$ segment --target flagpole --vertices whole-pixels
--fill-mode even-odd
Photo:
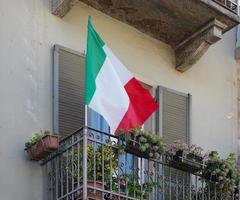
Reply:
[[[88,107],[89,106],[85,105],[84,111],[85,115],[84,113],[85,116],[84,125],[86,127],[88,127]]]
[[[87,120],[88,116],[88,112],[87,114],[88,109],[86,103],[85,106],[85,110],[84,108],[85,112],[84,110],[85,116],[85,125],[83,131],[84,131],[83,136],[83,200],[87,200],[87,175],[88,177],[87,172],[88,174],[87,167],[87,132],[88,118]]]
[[[88,142],[87,137],[88,115],[88,107],[86,101],[86,96],[87,86],[86,88],[87,80],[86,82],[87,76],[87,67],[86,65],[85,80],[85,99],[84,116],[84,120],[83,137],[83,196],[83,200],[87,200],[88,199],[87,194],[88,193],[87,190],[88,187],[87,182],[88,175],[87,164],[87,150]],[[88,24],[91,19],[90,15],[88,18]]]
[[[87,142],[88,144],[87,137],[87,126],[88,124],[87,120],[88,116],[87,109],[88,111],[87,106],[85,103],[85,125],[83,131],[84,131],[83,134],[83,200],[87,200],[87,178],[88,174],[86,173],[88,173],[87,168]]]

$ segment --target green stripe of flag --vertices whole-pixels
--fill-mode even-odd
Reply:
[[[92,25],[91,18],[89,15],[88,22],[88,26],[87,45],[86,66],[86,70],[85,75],[86,73],[85,88],[85,104],[88,106],[93,96],[96,89],[96,85],[95,80],[106,58],[106,55],[103,49],[104,43],[98,34],[94,29]]]

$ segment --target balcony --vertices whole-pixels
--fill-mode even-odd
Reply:
[[[238,14],[238,0],[212,0],[214,1],[220,5],[226,8],[232,12],[236,14]]]
[[[124,0],[120,1],[106,0],[79,0],[108,15],[132,26],[145,33],[171,46],[175,53],[176,60],[175,64],[176,70],[183,72],[187,70],[202,57],[209,47],[221,39],[223,34],[239,24],[238,7],[238,0],[154,0],[142,0],[138,1],[134,0]],[[77,0],[52,0],[52,13],[60,17],[65,16],[68,11],[73,7]]]
[[[122,151],[123,143],[115,136],[90,128],[82,128],[61,141],[60,145],[61,147],[58,152],[49,156],[46,160],[42,161],[42,165],[46,166],[49,178],[49,195],[48,199],[55,200],[68,200],[93,199],[98,200],[103,199],[110,200],[123,200],[128,199],[134,200],[138,199],[161,200],[218,200],[224,200],[228,199],[235,200],[239,199],[239,187],[234,187],[228,198],[225,197],[223,193],[224,188],[219,190],[215,182],[207,181],[202,177],[200,172],[191,174],[172,167],[166,161],[165,156],[158,160],[148,159],[131,154]]]

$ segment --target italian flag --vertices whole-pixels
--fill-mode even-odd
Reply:
[[[121,129],[128,130],[135,127],[140,126],[145,122],[158,107],[156,103],[147,90],[143,88],[137,80],[132,75],[128,70],[106,45],[94,29],[91,22],[91,17],[89,17],[88,22],[87,49],[86,62],[85,103],[86,105],[104,117],[110,127],[111,133],[115,133]]]

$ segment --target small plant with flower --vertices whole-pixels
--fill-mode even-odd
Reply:
[[[133,197],[140,200],[147,199],[148,195],[156,188],[160,187],[160,183],[157,179],[156,181],[151,179],[147,180],[143,180],[139,175],[138,173],[134,173],[133,171],[129,173],[125,173],[120,176],[119,186],[117,184],[115,188],[115,189],[117,192],[119,188],[121,192],[121,193],[125,195],[127,194],[129,197]],[[121,198],[124,199],[126,198]]]
[[[207,159],[208,155],[208,153],[204,153],[203,148],[200,147],[194,144],[189,147],[190,146],[185,143],[183,143],[179,140],[177,140],[173,142],[173,143],[166,146],[166,154],[173,156],[179,155],[180,156],[184,158],[193,159],[197,161],[202,161]]]
[[[166,147],[166,154],[173,156],[181,154],[182,156],[186,156],[189,152],[189,148],[187,144],[185,143],[183,143],[179,140],[174,141],[172,144],[168,144]]]
[[[186,171],[194,173],[199,171],[204,167],[204,163],[207,158],[208,153],[204,153],[204,152],[202,148],[195,145],[190,146],[185,143],[184,143],[179,140],[175,140],[172,144],[168,144],[166,148],[165,155],[166,153],[166,161],[173,167]]]
[[[208,158],[208,154],[209,154],[208,152],[204,152],[203,148],[200,147],[195,145],[194,143],[193,146],[192,144],[189,148],[189,151],[187,155],[187,158],[197,162],[201,162],[203,161],[205,162]]]

